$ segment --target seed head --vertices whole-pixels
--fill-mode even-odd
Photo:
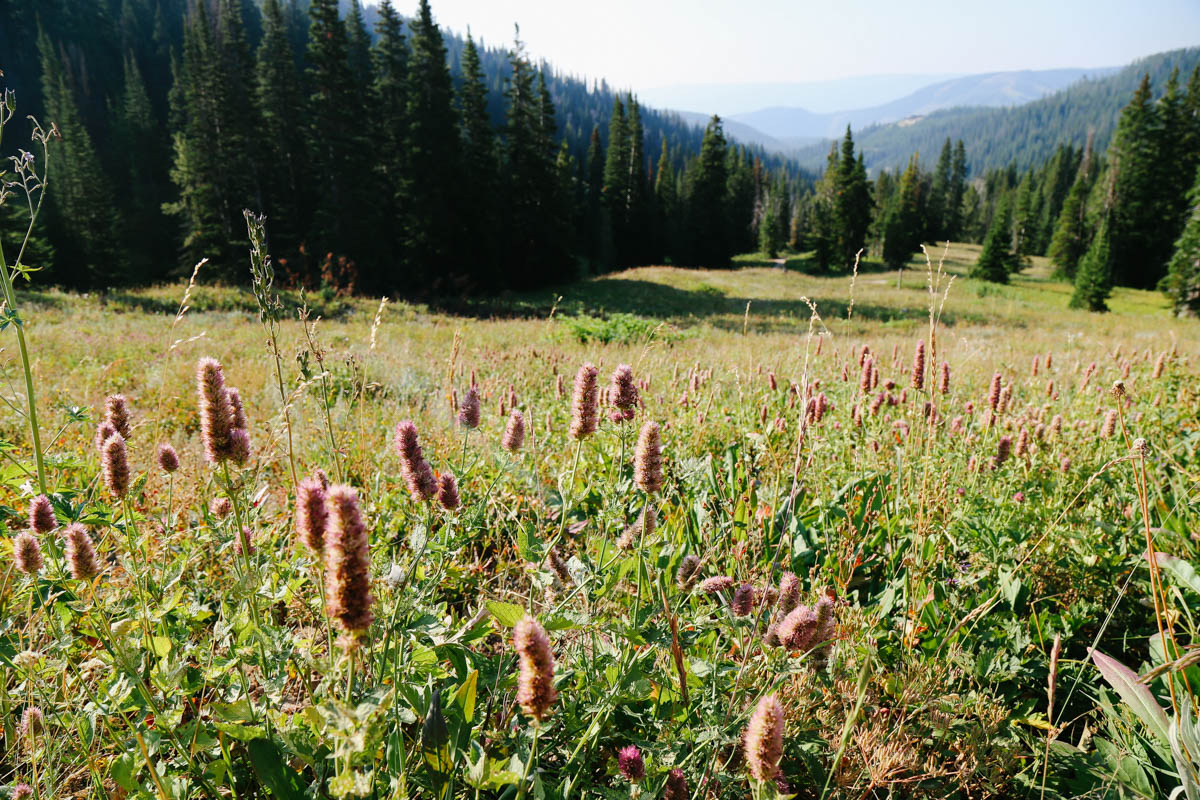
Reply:
[[[1006,462],[1011,453],[1012,441],[1010,436],[1001,436],[997,444],[997,451],[992,460],[991,466],[992,470],[997,470]]]
[[[735,591],[731,605],[731,610],[735,616],[746,616],[750,614],[753,608],[755,597],[755,592],[753,587],[749,584],[743,584]]]
[[[701,593],[712,595],[730,589],[734,584],[733,578],[728,576],[713,576],[702,581],[698,588]]]
[[[657,493],[662,487],[663,481],[660,430],[658,422],[648,421],[642,427],[637,444],[635,456],[635,483],[647,494]]]
[[[689,800],[690,797],[688,784],[685,776],[681,769],[675,768],[669,772],[663,792],[663,800]]]
[[[124,498],[128,490],[130,476],[124,437],[118,432],[111,435],[104,444],[101,451],[104,482],[109,490],[118,498]]]
[[[777,695],[773,694],[761,698],[748,724],[745,735],[745,755],[751,775],[758,781],[768,781],[773,779],[778,772],[783,746],[784,711]]]
[[[35,575],[42,569],[44,562],[41,546],[37,538],[29,532],[22,532],[16,536],[13,543],[14,563],[18,570],[29,575]]]
[[[329,526],[325,550],[327,611],[330,617],[338,622],[345,634],[341,642],[347,648],[353,648],[374,620],[369,578],[370,560],[366,528],[362,518],[358,494],[352,487],[336,484],[328,490]]]
[[[157,459],[160,469],[169,474],[176,472],[180,466],[178,455],[174,448],[169,444],[163,443],[159,445],[157,453]]]
[[[210,503],[209,508],[210,513],[219,519],[224,519],[233,511],[232,504],[228,497],[222,496],[213,499]]]
[[[781,579],[779,590],[779,610],[785,616],[798,606],[801,586],[799,578],[793,572],[785,572]]]
[[[319,559],[324,557],[326,531],[328,519],[327,496],[326,489],[318,479],[310,477],[300,482],[297,491],[296,514],[296,529],[301,540]]]
[[[29,526],[35,533],[44,534],[51,532],[58,526],[57,520],[51,503],[48,497],[44,495],[40,495],[32,499],[29,510]]]
[[[916,345],[913,362],[911,376],[911,381],[913,388],[917,391],[922,391],[924,387],[925,375],[926,357],[924,340],[919,340]]]
[[[97,427],[94,442],[97,451],[102,450],[104,442],[113,434],[117,432],[111,422],[104,420]]]
[[[1139,437],[1134,440],[1130,451],[1135,455],[1143,458],[1147,456],[1149,452],[1148,442],[1143,437]]]
[[[472,385],[468,389],[459,408],[457,418],[459,424],[469,429],[474,429],[479,426],[481,417],[481,401],[476,387]]]
[[[587,362],[579,370],[575,379],[572,406],[572,420],[570,428],[570,437],[574,440],[579,441],[594,433],[598,427],[597,381],[598,369],[593,365]]]
[[[413,500],[419,502],[431,500],[437,494],[437,484],[431,467],[424,457],[423,452],[418,440],[418,432],[413,422],[405,420],[396,425],[394,440],[394,445],[401,462],[401,473],[408,487]]]
[[[697,571],[700,564],[700,560],[696,555],[690,554],[682,559],[677,570],[676,581],[679,588],[683,591],[689,591],[694,583]]]
[[[86,529],[80,523],[74,523],[64,528],[63,535],[66,542],[65,549],[65,555],[73,578],[81,580],[87,580],[99,574],[100,569],[92,540]]]
[[[1113,383],[1111,390],[1112,397],[1119,399],[1125,397],[1126,393],[1126,388],[1123,380],[1118,380]]]
[[[131,431],[129,417],[129,410],[126,398],[121,394],[114,394],[105,399],[105,420],[111,424],[115,430],[125,438],[129,438]]]
[[[514,627],[514,645],[519,657],[519,670],[517,700],[525,714],[539,722],[544,718],[558,696],[553,684],[554,662],[546,631],[533,617],[526,616]]]
[[[457,483],[455,477],[452,473],[446,472],[439,477],[438,484],[438,501],[442,508],[448,511],[452,512],[458,509],[461,503]]]
[[[634,381],[632,366],[623,363],[617,367],[612,376],[609,394],[609,401],[617,413],[613,418],[614,422],[630,421],[634,418],[639,399],[639,393]]]
[[[510,414],[502,440],[502,447],[510,453],[515,454],[519,452],[523,445],[526,431],[524,417],[521,411],[514,409]]]
[[[618,768],[623,777],[631,783],[640,782],[645,776],[645,768],[643,756],[637,747],[633,745],[628,745],[620,750],[618,754]]]
[[[230,437],[234,413],[226,387],[222,367],[215,359],[203,358],[198,362],[197,371],[198,399],[201,424],[201,435],[205,450],[206,459],[215,465],[231,458],[232,448]]]

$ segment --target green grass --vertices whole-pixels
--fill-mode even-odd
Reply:
[[[46,797],[517,797],[523,774],[528,797],[631,797],[615,753],[635,744],[647,760],[641,797],[660,797],[670,769],[681,769],[695,797],[769,797],[778,787],[753,783],[741,753],[741,733],[760,698],[776,692],[787,712],[781,778],[803,797],[1020,797],[1054,797],[1165,797],[1178,783],[1168,748],[1109,696],[1087,657],[1092,646],[1142,672],[1165,661],[1150,645],[1157,630],[1144,554],[1147,523],[1156,549],[1196,564],[1200,521],[1199,326],[1171,318],[1159,295],[1119,289],[1106,316],[1067,310],[1070,287],[1052,280],[1042,259],[1001,288],[965,278],[978,247],[951,245],[932,296],[924,257],[900,274],[868,262],[856,278],[758,266],[726,271],[647,267],[470,306],[485,318],[401,303],[368,298],[309,297],[315,331],[294,318],[302,298],[289,294],[278,335],[287,414],[252,292],[199,285],[176,321],[183,285],[84,297],[54,291],[22,296],[58,521],[84,523],[104,566],[92,583],[71,577],[54,534],[41,537],[47,563],[38,576],[0,571],[0,730],[4,735],[0,795],[25,781]],[[292,463],[301,478],[318,469],[358,490],[369,543],[373,623],[350,661],[322,604],[321,560],[296,541]],[[811,650],[768,645],[769,602],[739,617],[727,592],[707,597],[677,584],[679,565],[697,555],[702,578],[725,575],[764,594],[794,572],[804,606],[836,595],[832,640]],[[218,358],[246,404],[253,458],[228,472],[204,461],[193,370],[204,355]],[[0,355],[8,413],[0,419],[0,516],[20,531],[32,493],[20,361],[8,343]],[[580,444],[570,437],[572,379],[582,363],[596,363],[604,387],[617,364],[631,364],[644,401],[631,425],[608,420]],[[529,611],[549,630],[558,698],[538,732],[520,708],[511,625]],[[456,475],[463,505],[453,512],[411,499],[391,437],[401,419],[412,419],[434,470]],[[93,440],[107,394],[125,393],[133,410],[130,495],[119,503],[104,479]],[[1200,599],[1182,568],[1165,575],[1166,615],[1182,648],[1194,644]],[[650,496],[638,486],[633,463],[638,428],[651,419],[663,428],[664,488]],[[468,435],[453,419],[473,377],[482,400],[482,424]],[[528,423],[525,447],[514,456],[499,445],[513,403]],[[1127,435],[1148,440],[1145,521]],[[1129,395],[1115,436],[1100,436],[1119,378]],[[159,442],[176,446],[184,466],[170,480],[154,465]],[[989,388],[995,373],[1012,392],[1006,408],[988,424]],[[47,731],[31,740],[17,729],[27,706],[43,709]],[[1046,698],[1052,640],[1062,636],[1052,720]],[[926,342],[928,375],[921,391],[911,385],[916,342]],[[821,419],[805,419],[804,385],[829,402]],[[658,513],[655,530],[619,540],[649,506]],[[1025,431],[1029,446],[992,470],[1003,436],[1016,446]],[[862,391],[862,345],[880,372],[878,385]],[[250,530],[254,552],[236,551],[240,528]],[[565,577],[548,565],[552,545],[567,564]],[[1170,695],[1161,677],[1149,685],[1163,706]],[[949,393],[936,390],[942,361],[950,371]],[[222,496],[234,502],[227,517],[212,510]]]

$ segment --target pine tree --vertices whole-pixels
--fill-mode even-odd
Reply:
[[[913,253],[920,248],[922,228],[921,201],[922,184],[918,156],[914,153],[900,179],[884,228],[883,259],[889,266],[902,267]]]
[[[948,240],[956,240],[963,235],[963,203],[967,187],[967,179],[968,169],[963,141],[959,139],[955,144],[952,160],[950,183],[947,192],[943,220],[944,234]]]
[[[459,139],[453,104],[453,90],[443,37],[433,20],[428,0],[421,0],[416,18],[410,22],[410,46],[407,119],[408,123],[407,152],[408,167],[402,207],[405,213],[406,254],[416,275],[429,276],[439,274],[454,257],[459,229],[458,194],[464,188],[459,173]]]
[[[813,258],[818,271],[827,271],[840,261],[839,222],[836,209],[837,197],[837,179],[840,172],[840,161],[838,144],[832,143],[828,154],[825,171],[815,188],[807,233],[808,245],[813,249]]]
[[[645,264],[651,257],[649,252],[650,222],[649,186],[646,173],[644,131],[639,103],[632,95],[627,95],[629,140],[628,191],[626,212],[629,238],[628,249],[628,263],[635,265]]]
[[[1055,276],[1074,280],[1079,260],[1087,250],[1090,242],[1090,232],[1086,217],[1086,201],[1091,182],[1088,174],[1087,161],[1081,167],[1062,206],[1051,240],[1048,255],[1055,268]]]
[[[706,127],[700,153],[693,166],[688,196],[688,234],[690,250],[687,260],[690,264],[712,268],[724,268],[729,266],[732,252],[727,233],[728,225],[726,206],[728,175],[726,148],[723,126],[719,116],[714,115]]]
[[[350,10],[344,22],[347,38],[347,55],[351,73],[354,77],[356,88],[365,100],[373,81],[372,45],[360,0],[351,0]]]
[[[1161,227],[1157,159],[1158,123],[1151,102],[1151,88],[1148,73],[1143,79],[1133,98],[1123,111],[1109,151],[1110,164],[1115,173],[1111,218],[1109,222],[1111,233],[1112,276],[1115,284],[1145,288],[1153,287],[1164,273],[1168,253],[1161,241]]]
[[[1200,316],[1200,168],[1187,198],[1191,208],[1190,215],[1180,236],[1176,241],[1164,288],[1172,301],[1176,315],[1192,317]]]
[[[257,54],[256,97],[262,120],[262,178],[264,199],[262,211],[267,215],[271,251],[280,265],[288,269],[291,261],[296,260],[307,233],[311,214],[311,189],[308,183],[308,153],[304,134],[305,104],[283,7],[278,0],[265,0],[263,7],[264,32]]]
[[[838,269],[848,269],[854,263],[855,255],[864,247],[871,220],[872,203],[870,186],[861,154],[856,158],[849,124],[841,148],[835,182],[834,220],[836,228]]]
[[[986,237],[979,258],[970,271],[970,277],[997,283],[1006,283],[1017,262],[1017,255],[1012,249],[1012,232],[1013,220],[1010,203],[1007,198],[1001,198]]]
[[[131,52],[126,55],[124,70],[124,83],[119,104],[112,112],[119,163],[126,189],[121,198],[121,248],[126,266],[124,278],[133,282],[144,283],[159,277],[174,260],[173,241],[169,228],[163,224],[162,207],[168,196],[168,156],[161,133],[161,125],[156,117],[140,71]]]
[[[664,132],[660,146],[660,154],[655,173],[655,181],[654,185],[657,235],[655,261],[666,259],[667,264],[676,261],[679,249],[680,225],[679,196],[677,190],[677,177],[672,165],[670,149]]]
[[[1029,169],[1023,177],[1016,192],[1013,235],[1014,239],[1013,249],[1018,259],[1032,255],[1038,251],[1036,235],[1040,213],[1034,182],[1033,170]]]
[[[951,201],[952,161],[952,151],[950,138],[946,137],[935,168],[928,203],[928,216],[925,233],[927,238],[936,241],[944,240],[947,236],[947,216]]]
[[[614,100],[608,128],[608,148],[605,160],[603,180],[603,198],[609,217],[612,235],[615,265],[623,267],[632,266],[631,245],[632,231],[629,202],[632,189],[629,170],[631,159],[631,141],[629,123],[624,102],[618,95]]]
[[[1110,215],[1106,212],[1087,252],[1080,261],[1075,280],[1075,290],[1070,301],[1070,307],[1084,309],[1095,312],[1108,311],[1107,300],[1112,291],[1113,258],[1110,219]]]
[[[604,187],[606,159],[598,125],[594,125],[591,133],[586,159],[587,178],[585,219],[588,233],[586,254],[593,272],[598,273],[608,270],[613,266],[614,259],[610,212],[605,202]]]
[[[458,94],[459,114],[462,133],[461,154],[463,175],[472,188],[463,194],[461,202],[462,219],[471,227],[469,233],[461,241],[461,261],[463,269],[475,285],[492,289],[501,285],[502,276],[497,271],[497,251],[499,232],[496,225],[498,211],[493,205],[499,186],[499,169],[497,161],[497,143],[487,106],[487,85],[478,51],[472,38],[469,34],[461,58],[462,83]]]

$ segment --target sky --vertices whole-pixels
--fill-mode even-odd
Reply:
[[[1200,0],[820,0],[430,0],[438,24],[460,33],[471,32],[492,47],[511,43],[516,22],[532,57],[547,60],[559,70],[587,78],[603,78],[616,87],[636,91],[681,85],[821,81],[852,76],[902,73],[947,75],[1022,69],[1118,66],[1148,54],[1200,44]],[[401,14],[413,14],[416,0],[392,0]]]

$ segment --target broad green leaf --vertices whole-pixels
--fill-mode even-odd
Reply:
[[[466,722],[471,723],[473,720],[476,701],[479,670],[473,670],[467,677],[455,693],[453,701],[460,709]]]
[[[1182,559],[1159,552],[1155,556],[1157,564],[1169,573],[1182,585],[1200,594],[1200,577],[1190,563]]]
[[[281,800],[304,800],[306,787],[300,775],[288,765],[277,745],[269,739],[257,738],[248,742],[247,746],[252,766],[260,782]]]
[[[488,601],[486,606],[490,613],[503,625],[510,628],[514,627],[526,614],[525,609],[514,604],[497,601]]]
[[[1170,744],[1170,721],[1150,690],[1140,680],[1137,674],[1119,662],[1093,649],[1092,659],[1107,682],[1113,687],[1124,702],[1163,744]]]

